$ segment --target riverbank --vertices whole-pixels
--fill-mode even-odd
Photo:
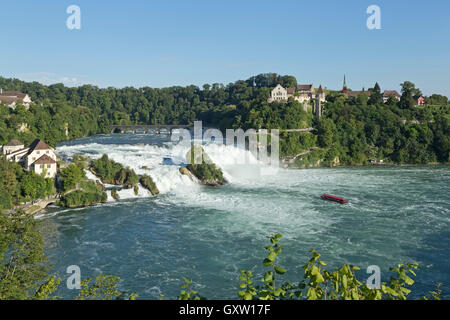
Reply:
[[[414,167],[431,166],[429,167],[436,166],[449,166],[450,162],[444,163],[438,163],[435,162],[431,163],[419,164],[421,163],[413,164],[404,163],[400,164],[394,163],[372,164],[368,164],[340,165],[329,166],[325,165],[316,165],[304,166],[286,165],[282,167],[286,169],[297,170],[308,169],[341,168],[351,168],[364,167],[368,168],[373,167],[395,167],[410,166]]]
[[[438,162],[416,163],[398,163],[384,159],[372,159],[365,163],[356,163],[352,164],[346,163],[343,164],[338,155],[330,158],[327,153],[330,150],[321,148],[314,147],[309,150],[306,150],[294,156],[285,156],[280,159],[283,167],[287,169],[307,169],[316,168],[339,167],[360,167],[383,166],[415,165],[419,166],[424,165],[449,165],[450,162],[444,162],[442,163]]]

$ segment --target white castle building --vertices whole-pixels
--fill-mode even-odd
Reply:
[[[294,88],[285,88],[279,84],[271,91],[272,92],[267,102],[285,102],[292,97],[296,101],[301,103],[309,101],[316,101],[318,98],[320,102],[325,102],[325,94],[323,90],[321,84],[316,93],[314,86],[310,84],[303,85],[301,84]]]

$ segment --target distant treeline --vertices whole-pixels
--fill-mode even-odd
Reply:
[[[0,106],[0,145],[15,137],[29,144],[37,136],[54,146],[57,142],[99,133],[108,133],[111,124],[192,124],[194,120],[202,120],[205,124],[223,129],[228,128],[276,128],[287,129],[304,128],[318,125],[318,130],[312,133],[291,133],[283,135],[281,141],[282,155],[294,155],[315,146],[325,149],[327,159],[339,157],[342,164],[365,164],[370,158],[382,158],[395,162],[420,163],[449,161],[449,109],[447,96],[435,95],[427,99],[433,103],[433,107],[416,107],[413,98],[419,92],[410,81],[403,83],[401,101],[390,100],[383,104],[378,84],[371,88],[370,98],[364,93],[355,98],[349,98],[338,92],[328,91],[324,116],[318,122],[310,110],[304,111],[302,104],[292,100],[285,103],[267,103],[272,87],[279,83],[286,87],[294,87],[297,83],[295,77],[272,74],[262,74],[226,85],[220,84],[205,84],[201,89],[197,86],[158,88],[143,87],[138,89],[130,87],[101,89],[95,86],[87,85],[74,88],[58,84],[47,86],[35,82],[29,83],[14,79],[0,78],[0,87],[4,90],[16,90],[29,94],[35,103],[27,110],[19,105],[15,110]],[[27,124],[25,129],[22,125],[23,132],[18,131],[22,124]]]

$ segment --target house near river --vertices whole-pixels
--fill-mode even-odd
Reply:
[[[31,170],[40,175],[44,174],[45,178],[54,178],[57,173],[57,157],[54,149],[46,144],[45,142],[39,139],[35,139],[31,145],[27,147],[21,142],[17,140],[11,140],[10,142],[3,146],[2,151],[7,160],[19,163],[27,170]]]

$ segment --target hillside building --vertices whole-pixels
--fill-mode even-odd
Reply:
[[[0,88],[0,104],[2,104],[7,106],[11,108],[15,108],[18,104],[21,104],[28,108],[32,102],[32,101],[28,94],[23,93],[16,91],[4,91]]]
[[[40,175],[45,171],[45,178],[54,178],[57,173],[57,157],[55,151],[43,141],[37,138],[30,146],[25,148],[24,144],[17,140],[13,140],[7,144],[3,146],[2,151],[8,161],[16,162],[22,165],[27,170],[31,170]]]
[[[268,98],[268,102],[284,102],[288,101],[288,99],[292,97],[295,101],[302,103],[310,101],[315,101],[317,97],[322,101],[320,102],[325,102],[325,93],[320,85],[320,93],[318,90],[316,93],[314,86],[311,84],[300,84],[293,88],[285,88],[279,84],[271,91],[270,97]]]

